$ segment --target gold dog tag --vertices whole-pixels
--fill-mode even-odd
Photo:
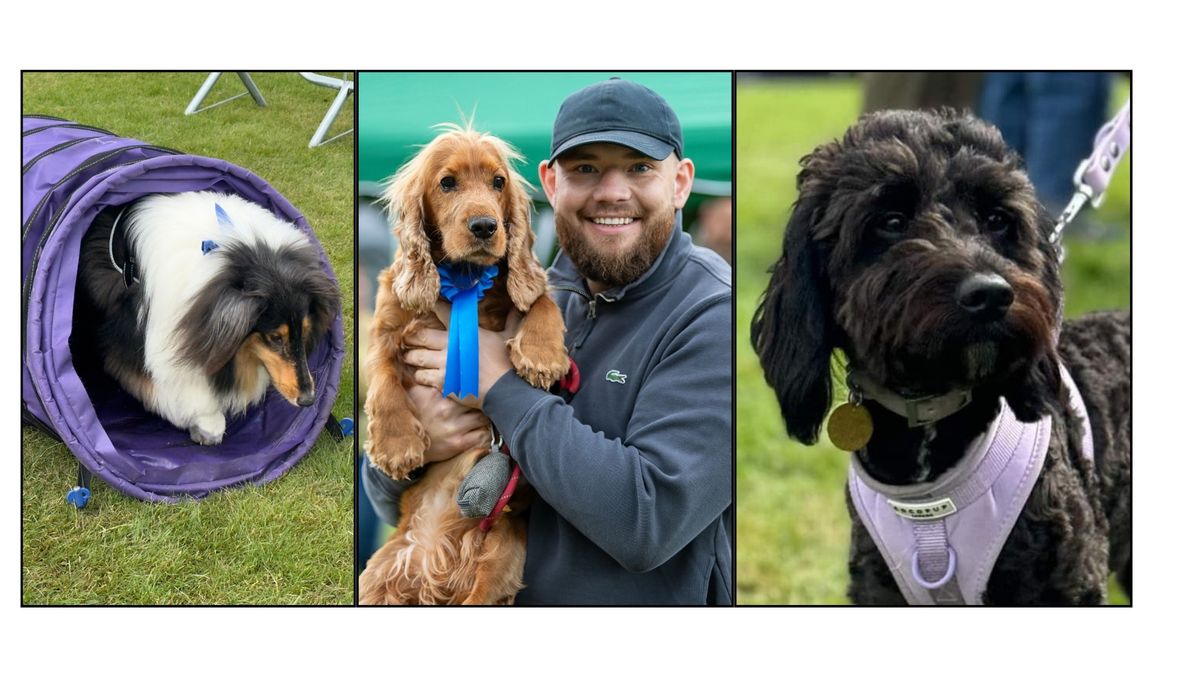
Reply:
[[[864,406],[848,402],[840,405],[833,412],[828,421],[827,430],[829,438],[834,445],[843,451],[854,452],[864,447],[870,439],[873,432],[873,421],[869,412]]]

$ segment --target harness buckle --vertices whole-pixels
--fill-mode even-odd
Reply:
[[[969,389],[961,392],[959,400],[953,410],[943,413],[935,403],[947,398],[948,395],[933,395],[915,399],[904,399],[906,417],[909,428],[915,428],[929,425],[962,409],[972,401],[972,393]]]

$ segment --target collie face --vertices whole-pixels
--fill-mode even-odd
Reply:
[[[338,290],[322,267],[318,250],[305,234],[264,209],[237,196],[202,192],[146,197],[119,210],[104,211],[84,238],[79,277],[95,317],[97,340],[106,371],[149,409],[188,432],[196,443],[210,445],[222,442],[227,415],[238,415],[263,399],[271,385],[292,405],[309,406],[316,398],[307,355],[328,331],[337,308]],[[137,278],[127,288],[121,270],[131,253]]]

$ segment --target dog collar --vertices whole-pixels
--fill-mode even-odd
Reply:
[[[121,274],[126,288],[140,280],[137,273],[136,262],[132,248],[126,237],[126,231],[120,228],[125,222],[125,216],[130,204],[125,204],[119,211],[114,221],[110,234],[108,250],[110,261],[115,270]],[[121,252],[117,252],[115,244],[119,244]],[[123,258],[118,264],[118,258]]]
[[[913,398],[905,397],[890,390],[861,372],[852,370],[847,375],[847,384],[851,391],[857,391],[865,398],[875,401],[890,411],[907,419],[909,428],[926,426],[952,415],[967,406],[972,401],[972,391],[968,389],[956,389],[944,394]]]

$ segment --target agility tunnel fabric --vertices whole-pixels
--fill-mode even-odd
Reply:
[[[145,195],[207,190],[236,194],[273,212],[317,240],[304,216],[264,180],[242,168],[220,160],[191,155],[113,135],[107,131],[48,116],[24,116],[22,127],[22,418],[61,439],[85,468],[125,494],[148,501],[173,502],[186,495],[198,499],[218,489],[248,482],[262,484],[281,476],[310,450],[329,417],[337,393],[344,350],[341,313],[336,311],[330,332],[309,356],[317,401],[310,407],[293,407],[272,388],[262,405],[251,407],[244,416],[230,419],[224,441],[216,446],[197,446],[184,431],[149,412],[102,371],[96,358],[73,358],[87,353],[88,345],[71,345],[76,282],[82,238],[101,209],[127,203]],[[324,271],[337,280],[321,248]]]

